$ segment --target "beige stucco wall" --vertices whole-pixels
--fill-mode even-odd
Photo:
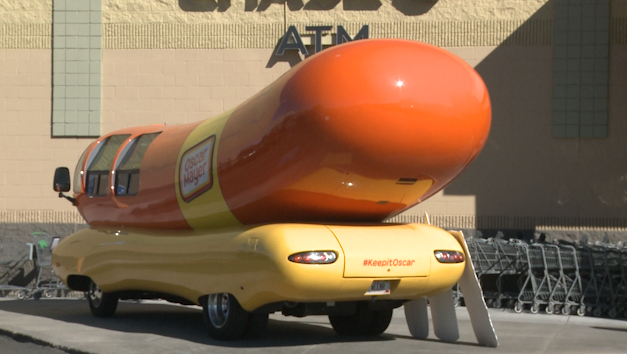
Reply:
[[[32,0],[24,1],[0,0],[0,23],[5,24],[10,23],[15,24],[38,23],[52,23],[52,0]]]
[[[51,105],[51,50],[13,49],[0,49],[0,210],[40,210],[44,209],[72,210],[71,205],[58,199],[52,189],[52,179],[55,168],[60,165],[74,166],[81,152],[90,141],[75,139],[50,139]]]
[[[289,0],[282,2],[234,0],[229,3],[220,1],[198,0],[103,0],[103,6],[105,23],[152,23],[157,22],[180,23],[190,23],[241,22],[256,23],[263,21],[298,23],[371,22],[404,21],[413,21],[416,17],[428,21],[463,21],[472,20],[528,18],[549,1],[546,0],[483,0],[470,2],[466,0],[417,1],[413,0],[397,1],[386,0],[376,1],[352,0]],[[550,16],[549,13],[542,16]]]
[[[545,0],[449,0],[429,1],[405,0],[323,0],[274,2],[263,0],[103,0],[102,134],[128,126],[158,123],[179,124],[211,117],[237,105],[283,74],[298,57],[272,58],[272,52],[288,25],[296,25],[303,35],[305,25],[344,25],[353,36],[363,24],[370,24],[370,37],[393,37],[415,39],[443,46],[476,67],[492,91],[494,118],[492,135],[479,159],[451,186],[409,212],[456,216],[458,225],[479,225],[478,219],[489,220],[480,225],[533,226],[538,215],[551,219],[547,223],[560,224],[570,217],[619,218],[624,220],[627,210],[627,169],[625,165],[627,122],[627,80],[627,0],[611,0],[610,131],[608,139],[580,141],[551,138],[552,50],[553,2]],[[73,169],[76,159],[92,139],[52,139],[50,135],[52,0],[0,1],[0,185],[0,222],[39,222],[76,220],[74,209],[67,201],[58,199],[50,187],[54,167],[64,165]]]
[[[283,2],[257,1],[244,1],[162,0],[158,1],[136,0],[131,1],[115,0],[103,0],[104,47],[113,49],[132,48],[274,48],[288,26],[295,25],[303,35],[306,25],[344,25],[353,36],[365,24],[370,25],[370,38],[402,38],[418,40],[442,46],[498,45],[516,31],[521,32],[514,39],[516,43],[550,43],[552,7],[546,0],[524,0],[510,1],[486,0],[475,2],[459,0],[447,0],[425,2],[410,0],[359,1],[355,0],[313,0],[309,1],[291,0]],[[531,19],[536,28],[526,27],[521,31],[520,27]],[[538,26],[545,35],[533,37],[532,32],[538,32]]]
[[[262,89],[289,69],[288,62],[281,62],[268,69],[266,64],[273,51],[269,49],[230,49],[224,50],[212,49],[185,49],[145,50],[122,49],[103,51],[103,120],[102,129],[104,133],[130,126],[167,123],[172,124],[187,123],[209,118],[236,106]]]
[[[581,223],[590,226],[620,224],[624,229],[627,211],[627,120],[627,66],[627,45],[614,45],[610,51],[609,138],[601,139],[552,139],[552,47],[528,47],[516,46],[495,48],[475,66],[484,79],[491,93],[493,112],[492,129],[484,150],[474,163],[440,195],[416,207],[411,213],[427,212],[440,215],[455,214],[458,207],[467,206],[466,210],[472,223],[497,224],[505,228],[533,228],[539,225],[557,227]],[[498,215],[509,217],[499,220],[489,218]]]

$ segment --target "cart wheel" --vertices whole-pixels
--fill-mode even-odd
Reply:
[[[27,294],[25,290],[20,291],[17,295],[17,298],[20,300],[22,300],[26,298],[27,296]]]
[[[486,306],[489,308],[493,308],[494,303],[494,299],[490,298],[488,299],[486,299]]]
[[[531,306],[530,310],[532,314],[537,314],[539,311],[539,305],[535,303]]]
[[[593,313],[593,316],[597,317],[601,317],[602,315],[602,311],[601,307],[597,306],[598,307],[595,307],[592,313]]]
[[[516,302],[515,306],[514,307],[514,311],[517,313],[522,313],[523,309],[523,304],[520,302]]]
[[[562,308],[561,313],[564,315],[570,315],[571,311],[571,309],[570,305],[566,305]]]
[[[91,312],[94,316],[104,318],[113,316],[117,308],[118,300],[117,296],[113,294],[103,292],[92,280],[90,287],[88,300]]]
[[[495,299],[495,300],[493,304],[495,308],[501,308],[502,304],[502,302],[500,298],[499,298]]]
[[[616,318],[618,314],[616,309],[615,307],[611,309],[610,310],[608,313],[609,317],[612,318]]]
[[[582,306],[577,309],[577,315],[582,317],[585,316],[586,310],[585,306]]]
[[[52,290],[47,290],[49,291],[44,291],[43,296],[44,294],[44,297],[48,298],[52,298],[54,294],[54,291]]]
[[[545,312],[550,315],[554,313],[554,306],[551,302],[550,305],[549,303],[545,309]]]
[[[244,310],[233,295],[226,293],[210,294],[203,302],[203,314],[209,330],[209,334],[215,339],[222,340],[234,340],[242,338],[246,331],[249,320],[249,313]]]

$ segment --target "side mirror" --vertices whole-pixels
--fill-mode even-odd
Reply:
[[[55,171],[53,186],[54,191],[59,192],[66,192],[70,191],[70,173],[68,167],[58,167]]]

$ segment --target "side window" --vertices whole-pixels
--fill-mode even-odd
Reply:
[[[152,142],[160,133],[155,133],[151,134],[144,134],[134,139],[124,147],[117,162],[115,172],[115,193],[119,196],[130,196],[137,195],[139,191],[140,166],[144,156],[149,146]]]
[[[110,184],[109,178],[114,159],[120,147],[131,135],[114,135],[103,140],[97,143],[89,157],[87,163],[85,192],[91,196],[106,196],[108,192]]]
[[[93,144],[92,142],[83,153],[79,159],[74,172],[73,185],[73,193],[77,194],[81,193],[82,181],[84,180],[82,179],[84,172],[84,168],[85,160],[87,156],[87,152],[92,148]]]

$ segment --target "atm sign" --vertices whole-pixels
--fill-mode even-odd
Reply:
[[[213,149],[215,141],[215,135],[196,145],[185,152],[182,157],[179,168],[179,179],[180,193],[182,198],[185,202],[189,202],[212,187],[212,161]]]

